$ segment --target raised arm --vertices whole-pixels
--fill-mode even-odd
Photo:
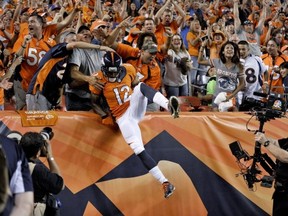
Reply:
[[[116,38],[118,37],[118,33],[119,34],[122,27],[127,27],[129,26],[129,22],[131,17],[128,17],[120,23],[109,35],[105,40],[104,43],[105,45],[110,47],[115,50],[116,50],[118,46],[118,41],[117,43]]]
[[[167,54],[169,47],[170,47],[173,35],[171,28],[167,27],[166,29],[165,27],[165,31],[167,35],[167,39],[165,43],[165,45],[164,43],[161,47],[161,53],[166,54]]]
[[[239,7],[238,0],[233,0],[233,4],[234,2],[233,6],[234,20],[235,33],[236,32],[240,29],[241,25],[241,22],[239,16]]]
[[[264,25],[265,20],[267,15],[267,8],[268,6],[266,2],[264,0],[263,3],[263,7],[261,15],[259,19],[259,21],[256,27],[257,28],[261,30],[262,30],[262,29]]]
[[[178,3],[177,1],[172,1],[174,0],[171,1],[177,11],[178,11],[179,15],[177,17],[176,22],[177,20],[177,25],[180,26],[183,22],[186,15],[184,11],[183,11],[181,7]]]
[[[94,7],[95,5],[94,10],[94,11],[97,15],[99,19],[102,19],[103,15],[102,8],[101,0],[96,0]]]
[[[198,60],[197,60],[199,64],[210,66],[211,65],[209,60],[205,59],[204,58],[203,52],[208,42],[207,38],[205,41],[203,41],[199,51],[198,58]]]
[[[154,21],[155,19],[155,23],[156,27],[160,22],[160,19],[165,10],[168,6],[171,1],[172,0],[167,0],[163,6],[159,9],[155,16]]]
[[[72,23],[73,20],[78,11],[80,11],[80,7],[79,2],[76,2],[76,3],[73,10],[72,11],[63,21],[57,24],[57,31],[59,32],[69,25],[71,23]]]
[[[109,51],[114,52],[114,50],[106,46],[97,45],[89,43],[84,42],[80,42],[81,41],[77,42],[72,42],[67,44],[66,48],[67,50],[71,50],[75,48],[86,49],[98,49],[102,51]]]

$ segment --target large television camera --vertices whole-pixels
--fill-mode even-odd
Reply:
[[[230,149],[232,153],[236,158],[238,164],[240,168],[240,173],[236,176],[242,175],[249,189],[250,190],[255,191],[255,183],[261,182],[261,186],[271,188],[274,180],[274,172],[276,165],[274,161],[265,153],[261,153],[261,143],[255,142],[254,154],[251,157],[248,152],[244,150],[239,142],[236,141],[229,144]],[[276,94],[267,94],[255,92],[253,94],[262,98],[258,100],[253,98],[245,98],[251,108],[249,114],[256,117],[256,118],[260,123],[259,129],[252,132],[263,132],[264,123],[268,121],[276,118],[280,118],[285,116],[287,107],[287,102],[286,98]],[[270,175],[262,175],[261,167]],[[252,159],[252,163],[247,166],[247,161],[251,161]],[[242,163],[243,159],[245,163]]]
[[[260,117],[266,118],[266,121],[271,119],[280,118],[284,116],[285,116],[286,110],[286,99],[283,97],[279,95],[275,94],[272,95],[272,94],[259,100],[252,98],[246,98],[246,103],[250,103],[250,107],[254,107],[250,110],[250,114],[255,115],[259,118]],[[264,95],[268,95],[263,93],[254,92],[254,95],[259,96]]]

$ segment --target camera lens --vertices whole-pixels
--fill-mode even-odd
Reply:
[[[53,138],[54,134],[52,130],[53,129],[49,127],[45,127],[45,129],[44,127],[40,133],[43,137],[45,140],[51,140]]]

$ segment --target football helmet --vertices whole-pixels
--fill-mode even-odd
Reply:
[[[101,69],[105,77],[107,77],[109,82],[116,82],[118,77],[119,77],[120,73],[122,70],[122,59],[117,53],[113,52],[106,52],[106,53],[103,57],[102,61],[102,65]]]

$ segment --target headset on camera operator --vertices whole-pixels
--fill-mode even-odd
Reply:
[[[33,215],[52,215],[47,213],[48,209],[46,204],[46,200],[49,196],[50,193],[55,194],[59,193],[65,188],[64,181],[61,175],[60,170],[54,158],[51,146],[49,140],[51,140],[53,136],[52,129],[47,127],[43,129],[40,133],[34,132],[28,132],[23,135],[19,143],[22,147],[24,151],[29,162],[30,172],[31,170],[34,189],[34,210]],[[40,156],[47,158],[49,168],[46,167],[39,159]]]
[[[276,157],[276,161],[275,176],[275,184],[274,182],[275,191],[273,195],[273,216],[286,216],[288,211],[288,138],[285,138],[277,140],[265,137],[265,133],[257,132],[255,136],[255,141],[258,142],[267,149],[270,153]]]

